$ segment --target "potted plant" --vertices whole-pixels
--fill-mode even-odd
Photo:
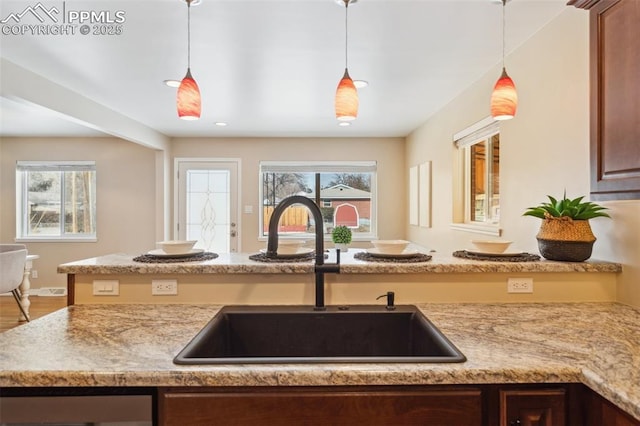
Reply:
[[[350,244],[352,240],[352,233],[351,229],[344,225],[340,225],[333,228],[331,236],[336,249],[340,249],[343,253],[348,251],[348,244]]]
[[[551,260],[580,262],[586,260],[591,256],[593,245],[596,239],[590,227],[589,220],[598,217],[611,217],[605,212],[606,208],[591,202],[583,201],[583,196],[573,199],[568,199],[565,192],[562,199],[558,200],[548,195],[549,201],[527,209],[524,215],[540,218],[543,222],[537,235],[538,245],[541,255],[547,259]]]

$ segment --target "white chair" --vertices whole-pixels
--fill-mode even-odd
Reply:
[[[11,292],[25,318],[29,321],[31,320],[25,311],[20,301],[21,294],[19,288],[24,276],[24,271],[27,253],[26,246],[19,244],[0,244],[0,294]]]

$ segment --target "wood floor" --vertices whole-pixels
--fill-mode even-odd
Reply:
[[[43,316],[66,306],[66,296],[34,296],[30,298],[31,303],[30,308],[30,316],[32,320]],[[20,312],[17,304],[12,296],[2,296],[0,299],[0,333],[23,324],[27,324],[27,322],[18,322]]]

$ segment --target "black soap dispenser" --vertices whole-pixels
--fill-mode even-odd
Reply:
[[[387,293],[380,296],[375,299],[378,300],[384,297],[386,297],[387,301],[386,309],[389,310],[395,310],[395,293],[391,291],[387,292]]]

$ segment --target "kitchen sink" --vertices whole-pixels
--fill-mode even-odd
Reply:
[[[174,363],[181,364],[295,363],[386,362],[438,363],[465,362],[466,358],[414,305],[398,305],[392,311],[381,305],[353,305],[349,306],[331,306],[321,311],[309,306],[224,306],[214,317],[174,358]]]

